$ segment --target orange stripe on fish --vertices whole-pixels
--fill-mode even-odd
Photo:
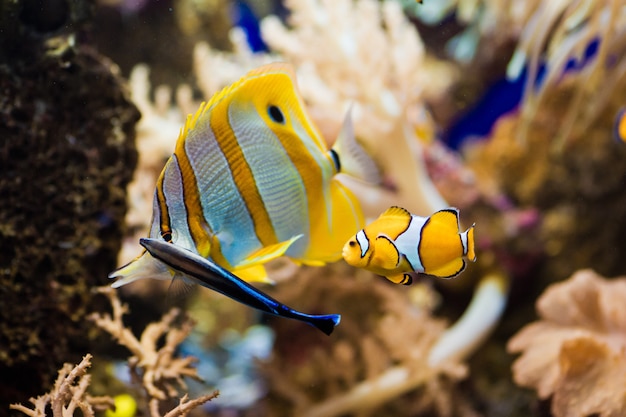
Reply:
[[[210,125],[214,132],[216,132],[216,140],[229,165],[229,169],[233,174],[234,181],[247,207],[252,208],[250,212],[255,229],[256,235],[261,243],[266,246],[278,243],[276,235],[272,227],[271,222],[250,167],[235,136],[234,141],[232,137],[232,128],[229,123],[228,110],[228,106],[215,106],[211,111]],[[223,126],[226,122],[228,129]]]
[[[361,230],[344,245],[343,256],[348,264],[365,269],[386,277],[394,283],[408,284],[412,281],[410,275],[414,273],[421,273],[444,278],[453,278],[465,269],[465,260],[475,261],[474,240],[474,226],[461,233],[459,229],[458,209],[452,208],[439,211],[427,218],[416,216],[402,208],[392,206],[374,221]]]
[[[202,110],[202,105],[200,109],[193,118],[189,117],[183,131],[179,137],[174,153],[176,157],[182,178],[181,184],[187,216],[187,223],[198,254],[206,257],[210,253],[211,247],[211,239],[208,233],[209,227],[202,214],[202,210],[195,172],[191,166],[185,147],[185,139],[188,132],[194,128],[198,119],[198,116]]]

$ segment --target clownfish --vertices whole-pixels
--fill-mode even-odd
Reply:
[[[615,140],[621,143],[626,143],[626,107],[621,109],[616,116],[614,127],[614,136]]]
[[[153,202],[153,214],[149,237],[175,245],[188,251],[176,253],[179,257],[190,251],[247,281],[265,282],[269,280],[263,264],[284,254],[300,264],[319,265],[340,260],[343,243],[365,224],[362,211],[356,196],[335,177],[340,172],[370,182],[379,182],[377,166],[355,140],[349,112],[333,148],[329,150],[307,113],[290,65],[275,63],[252,70],[238,81],[213,96],[208,103],[203,103],[194,115],[189,115],[177,141],[173,155],[168,160],[157,181]],[[145,251],[138,258],[110,274],[109,278],[119,278],[111,285],[116,288],[142,278],[171,279],[177,272]],[[175,264],[183,267],[186,259],[180,259]]]
[[[414,215],[402,208],[394,206],[388,209],[375,220],[347,241],[343,249],[343,258],[350,265],[365,269],[388,278],[391,282],[407,285],[412,283],[412,273],[420,273],[443,278],[452,278],[460,274],[466,267],[465,259],[474,262],[476,258],[474,248],[474,225],[465,231],[460,233],[459,212],[455,207],[438,211],[429,217],[422,217]]]

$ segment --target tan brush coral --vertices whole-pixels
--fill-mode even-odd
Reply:
[[[70,417],[75,415],[75,411],[79,409],[83,417],[94,417],[96,411],[102,411],[114,408],[113,399],[107,396],[101,397],[95,397],[88,394],[87,389],[91,381],[91,376],[87,374],[87,370],[91,365],[92,354],[86,354],[80,363],[74,366],[69,363],[64,364],[59,373],[53,388],[49,393],[30,399],[34,407],[29,408],[21,404],[11,404],[10,408],[21,412],[32,417],[46,417],[47,409],[51,409],[53,417]]]
[[[582,417],[590,415],[598,415],[602,417],[616,417],[626,415],[626,312],[623,308],[626,297],[626,277],[610,281],[589,270],[582,270],[573,275],[569,280],[550,286],[538,300],[536,306],[540,320],[525,327],[510,340],[507,349],[513,353],[523,353],[513,364],[514,378],[517,384],[536,389],[539,397],[543,399],[552,396],[552,412],[555,417]]]
[[[89,317],[97,325],[109,333],[122,345],[129,349],[132,355],[128,360],[130,369],[136,379],[141,381],[142,385],[149,397],[149,408],[151,417],[158,417],[162,415],[159,406],[161,401],[178,396],[178,388],[185,390],[187,386],[184,377],[201,380],[196,368],[192,365],[198,360],[191,356],[180,358],[175,356],[177,346],[184,341],[191,331],[194,325],[193,321],[187,318],[178,324],[174,323],[180,314],[177,309],[173,309],[162,318],[160,322],[152,323],[147,326],[139,339],[135,337],[131,330],[125,327],[122,316],[129,311],[127,305],[121,303],[114,290],[109,287],[101,287],[97,290],[107,296],[112,306],[112,315],[108,314],[94,313]],[[179,401],[179,405],[167,413],[168,417],[182,415],[216,397],[218,392],[201,396],[195,399],[189,400],[186,393]],[[164,346],[159,344],[164,338]]]
[[[328,417],[355,413],[359,415],[413,415],[430,411],[445,416],[465,406],[461,400],[456,405],[450,405],[450,386],[467,375],[467,367],[460,360],[449,360],[439,366],[431,366],[428,362],[428,351],[445,330],[445,321],[432,317],[431,312],[435,295],[428,286],[416,285],[404,291],[363,271],[357,271],[340,264],[322,268],[306,268],[300,271],[296,280],[289,280],[276,289],[276,297],[287,302],[299,305],[308,310],[342,311],[342,322],[333,335],[333,343],[310,332],[308,327],[285,321],[274,323],[278,336],[274,357],[263,368],[271,387],[268,400],[273,415],[298,415],[310,417]],[[324,272],[324,280],[319,279],[320,270]],[[417,305],[415,299],[423,300]]]

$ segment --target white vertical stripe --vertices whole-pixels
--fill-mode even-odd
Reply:
[[[288,256],[297,257],[303,254],[309,242],[309,219],[307,191],[299,172],[289,156],[280,140],[252,105],[244,107],[231,103],[228,111],[230,124],[235,134],[236,139],[252,173],[254,180],[276,236],[279,241],[284,241],[300,234],[305,234],[289,248]]]
[[[419,246],[421,239],[421,232],[428,219],[423,217],[412,215],[409,227],[395,239],[396,247],[400,254],[405,256],[416,272],[424,272],[424,268],[419,253]]]
[[[236,185],[227,160],[221,150],[209,123],[209,112],[203,119],[198,121],[195,129],[189,132],[185,142],[185,151],[195,174],[204,218],[220,242],[222,254],[232,265],[236,265],[242,261],[246,255],[258,249],[262,246],[257,238],[252,218]]]

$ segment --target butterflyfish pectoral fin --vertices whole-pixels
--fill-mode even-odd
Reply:
[[[400,273],[402,274],[391,275],[386,277],[387,279],[396,284],[407,285],[411,285],[413,281],[411,274],[407,273]]]
[[[264,266],[260,264],[258,264],[243,268],[237,268],[232,271],[234,274],[243,280],[249,282],[256,282],[270,284],[274,284],[274,281],[270,279]]]
[[[167,295],[167,302],[168,306],[174,306],[178,302],[187,298],[193,291],[195,284],[192,280],[186,279],[183,275],[179,273],[175,273],[172,279],[168,288]]]
[[[300,234],[295,236],[288,240],[263,247],[253,252],[240,262],[235,265],[235,269],[238,270],[257,265],[262,264],[284,255],[287,250],[296,240],[300,239],[304,235]]]
[[[351,109],[349,109],[346,115],[340,132],[330,153],[337,169],[337,171],[372,184],[380,184],[383,180],[379,169],[377,165],[370,155],[359,145],[356,139],[351,114]]]
[[[438,277],[439,278],[453,278],[457,276],[465,269],[466,265],[465,261],[461,258],[458,258],[438,268],[431,269],[425,271],[426,274]]]
[[[400,254],[394,243],[385,235],[380,235],[376,237],[374,245],[374,253],[372,257],[371,264],[383,269],[390,270],[398,267],[400,260]]]

